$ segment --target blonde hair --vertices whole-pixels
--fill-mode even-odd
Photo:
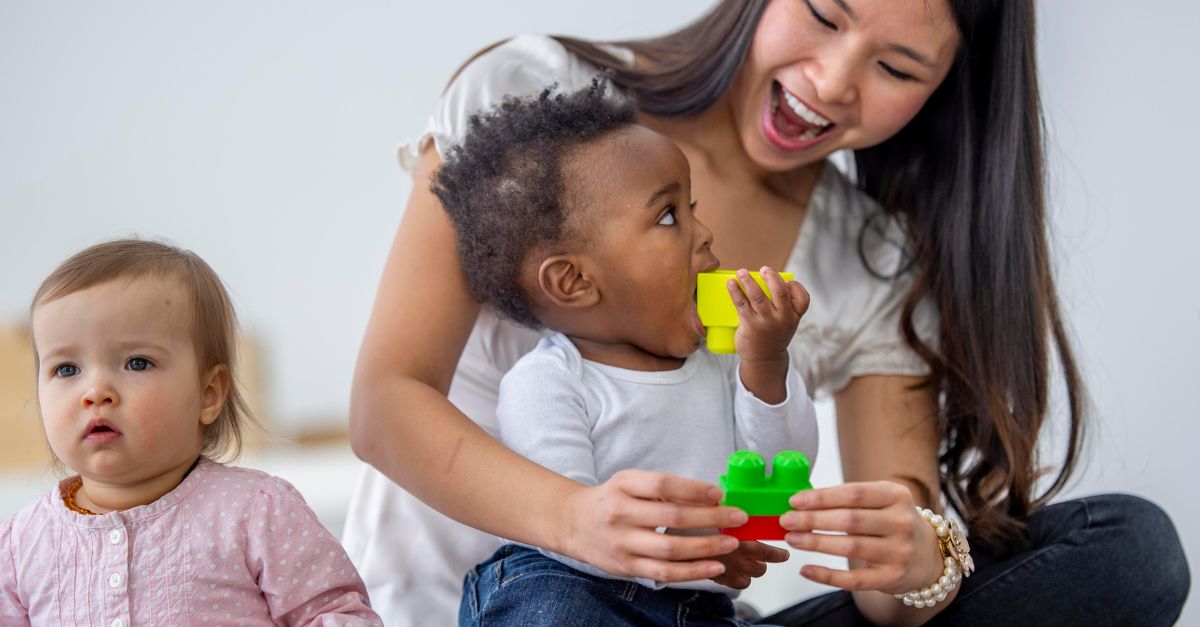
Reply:
[[[230,298],[220,279],[208,264],[193,252],[160,242],[141,239],[119,239],[91,246],[71,256],[45,279],[35,294],[30,309],[31,314],[38,306],[91,287],[121,278],[130,279],[152,276],[177,278],[191,300],[192,310],[190,330],[201,372],[206,373],[219,364],[226,367],[230,378],[230,387],[218,417],[204,429],[201,454],[214,459],[234,459],[241,453],[245,425],[257,425],[238,387],[235,366],[237,320]]]

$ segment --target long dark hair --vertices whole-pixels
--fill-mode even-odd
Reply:
[[[947,77],[907,127],[880,145],[854,152],[857,183],[890,214],[904,214],[915,282],[905,298],[901,327],[906,341],[932,368],[925,383],[939,395],[940,486],[970,529],[973,542],[999,551],[1013,548],[1025,540],[1025,518],[1062,489],[1078,462],[1084,431],[1084,391],[1060,313],[1051,271],[1046,232],[1041,111],[1037,83],[1033,0],[949,0],[961,35],[960,49]],[[618,42],[646,61],[634,69],[593,43],[563,36],[557,39],[574,54],[612,72],[613,80],[635,99],[641,111],[659,117],[691,116],[712,106],[726,92],[743,63],[767,0],[724,0],[704,17],[674,33],[648,40]],[[1047,490],[1034,494],[1043,469],[1037,458],[1037,440],[1047,413],[1053,351],[1066,387],[1070,424],[1064,459]],[[932,301],[940,315],[939,345],[931,347],[916,334],[912,314],[922,300]]]

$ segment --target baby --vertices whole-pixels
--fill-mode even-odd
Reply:
[[[47,439],[56,458],[76,473],[0,527],[0,625],[183,625],[187,624],[380,625],[381,621],[370,608],[363,583],[343,550],[289,483],[261,472],[226,466],[212,459],[239,452],[242,426],[250,418],[235,385],[234,348],[236,321],[228,295],[214,271],[194,253],[151,241],[119,240],[93,246],[69,258],[44,281],[32,302],[31,320],[37,367],[38,399]]]
[[[519,323],[547,330],[535,349],[518,361],[501,383],[497,411],[501,440],[525,457],[587,486],[602,483],[622,469],[638,468],[714,482],[734,449],[754,449],[769,459],[779,450],[796,448],[815,460],[817,441],[815,413],[802,380],[790,366],[787,346],[809,301],[804,288],[763,267],[770,300],[744,270],[726,286],[739,312],[738,355],[715,355],[699,348],[705,336],[694,302],[697,273],[715,269],[719,263],[710,249],[712,234],[694,215],[688,159],[669,139],[638,124],[632,104],[605,95],[605,84],[598,80],[590,88],[564,95],[547,90],[534,99],[507,99],[497,110],[474,118],[464,143],[450,151],[432,184],[457,233],[459,259],[470,287],[480,301]],[[699,621],[732,619],[731,589],[709,580],[665,585],[649,580],[623,580],[563,556],[509,544],[466,576],[459,624],[674,624],[678,615]]]

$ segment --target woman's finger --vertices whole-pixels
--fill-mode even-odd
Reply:
[[[707,506],[683,505],[667,502],[633,498],[610,504],[604,516],[611,522],[648,529],[664,527],[674,529],[709,529],[735,527],[743,524],[749,519],[744,510],[734,507],[711,505]],[[732,546],[736,547],[736,540]]]
[[[829,487],[798,492],[789,499],[789,504],[796,510],[813,510],[843,508],[856,508],[877,509],[900,503],[906,499],[911,504],[912,496],[908,489],[897,483],[886,481],[856,482]]]
[[[780,517],[780,524],[785,530],[802,532],[815,531],[840,532],[857,535],[870,536],[881,536],[910,531],[914,516],[911,512],[896,511],[892,509],[841,509],[801,510],[788,511]]]
[[[674,582],[710,579],[722,575],[725,571],[725,566],[719,562],[711,560],[688,562],[679,562],[643,557],[637,557],[630,560],[627,569],[627,576],[648,578],[660,582]]]
[[[737,548],[737,539],[718,534],[702,536],[683,536],[656,532],[652,530],[637,530],[626,534],[618,546],[630,555],[665,561],[678,562],[702,560],[728,554]]]
[[[638,498],[660,500],[687,505],[717,505],[723,496],[721,490],[712,484],[665,473],[630,469],[617,472],[606,482],[617,486],[622,492]]]
[[[798,549],[871,562],[899,563],[906,559],[904,548],[893,542],[881,538],[866,536],[815,533],[807,532],[792,532],[785,535],[785,540],[791,546]]]
[[[812,581],[846,590],[886,590],[891,588],[896,580],[896,576],[882,570],[866,568],[851,570],[839,570],[811,564],[804,566],[801,570],[801,575]]]

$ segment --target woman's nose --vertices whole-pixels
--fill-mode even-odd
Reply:
[[[814,87],[818,99],[824,102],[842,105],[851,104],[856,100],[858,92],[858,71],[857,64],[852,55],[842,51],[837,51],[812,62],[805,69],[805,74]]]

